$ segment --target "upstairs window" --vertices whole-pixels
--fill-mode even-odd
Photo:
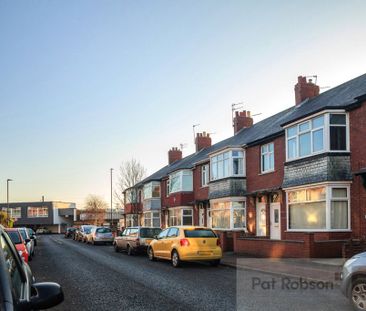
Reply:
[[[244,152],[241,150],[233,150],[231,151],[227,151],[211,157],[211,180],[215,180],[233,176],[244,176]]]
[[[201,186],[204,187],[208,185],[209,179],[209,165],[207,164],[208,165],[203,165],[201,168]]]
[[[169,176],[170,184],[170,193],[181,192],[189,192],[193,191],[193,178],[192,171],[190,170],[181,170],[174,173]]]
[[[144,199],[160,198],[160,182],[151,182],[149,183],[144,185]]]
[[[166,196],[168,197],[170,193],[170,181],[168,178],[166,181]]]
[[[321,115],[291,127],[286,130],[287,150],[287,160],[291,160],[309,156],[327,151],[347,151],[347,118],[345,113],[328,113],[327,114]]]
[[[48,217],[48,207],[28,207],[28,218],[37,218]]]
[[[261,171],[262,173],[269,172],[274,170],[274,143],[271,143],[261,146]]]
[[[125,196],[126,204],[137,203],[137,194],[136,189],[128,189],[130,190],[126,190]]]

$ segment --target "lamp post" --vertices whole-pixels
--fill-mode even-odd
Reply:
[[[10,212],[9,201],[9,182],[14,180],[10,179],[7,179],[7,211],[8,225],[9,227],[10,221],[10,215],[9,210]]]
[[[110,217],[111,221],[110,223],[110,227],[112,230],[113,222],[113,209],[112,211],[113,205],[113,184],[112,182],[113,178],[112,180],[113,174],[113,168],[110,168]]]

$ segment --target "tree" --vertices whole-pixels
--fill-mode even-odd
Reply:
[[[13,219],[11,219],[8,215],[8,213],[4,210],[0,210],[0,225],[2,225],[6,227],[12,227],[13,225]]]
[[[102,225],[104,221],[105,217],[106,209],[107,211],[108,206],[107,202],[102,198],[101,197],[96,195],[90,194],[86,199],[83,213],[83,220],[91,224],[98,225]]]
[[[146,169],[142,165],[142,164],[135,159],[130,160],[122,163],[119,169],[118,182],[117,180],[116,189],[114,193],[115,196],[118,201],[120,206],[123,207],[124,205],[124,194],[123,194],[125,190],[134,186],[143,179],[146,175]],[[137,189],[136,194],[137,196]]]

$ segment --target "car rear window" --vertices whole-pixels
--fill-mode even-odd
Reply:
[[[184,230],[185,237],[190,238],[211,238],[217,237],[215,233],[211,230],[207,229],[195,229],[193,230]]]
[[[159,235],[162,230],[159,228],[141,228],[140,233],[140,237],[145,238],[152,238],[157,235]]]
[[[19,233],[15,231],[7,231],[7,233],[14,244],[20,244],[22,243]]]
[[[95,231],[98,233],[110,233],[111,231],[111,229],[107,228],[99,228]]]

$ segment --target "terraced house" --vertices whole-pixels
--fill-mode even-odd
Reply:
[[[366,236],[366,181],[366,132],[366,74],[320,94],[318,85],[300,76],[295,87],[295,105],[254,125],[249,111],[237,112],[234,119],[234,136],[212,145],[210,135],[198,132],[196,139],[196,152],[184,158],[180,150],[173,148],[169,151],[169,164],[126,192],[126,224],[144,224],[164,227],[174,225],[206,225],[220,233],[223,249],[260,256],[283,257],[327,257],[340,256],[343,243],[350,238],[361,238]]]

